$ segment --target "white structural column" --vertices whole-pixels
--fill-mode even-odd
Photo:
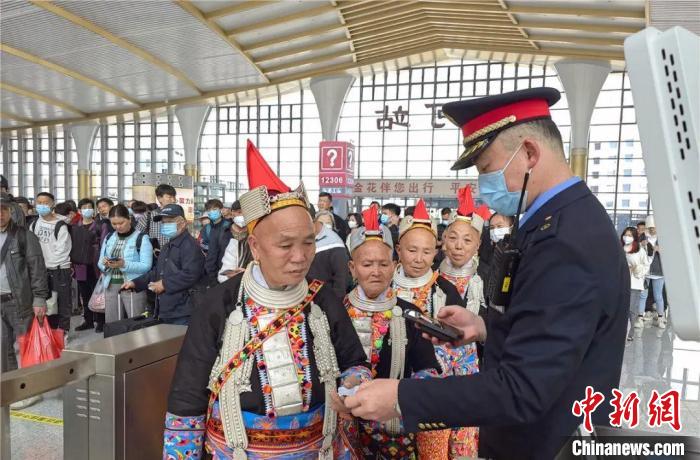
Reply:
[[[78,161],[78,192],[79,198],[91,197],[92,181],[92,173],[90,167],[90,162],[92,149],[97,131],[99,127],[99,123],[93,123],[88,122],[71,125],[70,130],[76,146]]]
[[[195,183],[198,179],[198,152],[203,128],[211,108],[211,104],[199,104],[197,105],[188,105],[175,107],[175,115],[178,120],[181,131],[185,153],[185,174],[194,178]]]
[[[336,140],[342,108],[347,95],[355,80],[355,77],[345,74],[332,76],[312,78],[310,82],[310,88],[313,94],[316,104],[322,129],[322,136],[324,141],[332,141]],[[334,197],[333,202],[333,208],[335,213],[344,217],[347,215],[349,207],[349,200]]]
[[[329,141],[336,140],[340,116],[343,105],[347,95],[355,80],[355,77],[348,75],[338,75],[336,76],[322,77],[312,78],[310,82],[310,88],[314,96],[318,110],[322,131],[323,139]]]
[[[555,67],[566,93],[571,120],[570,163],[573,172],[585,181],[587,177],[588,142],[591,117],[600,91],[611,69],[610,63],[606,61],[578,60],[563,60],[556,63]]]

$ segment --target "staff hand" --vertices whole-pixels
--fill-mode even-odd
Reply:
[[[483,318],[471,312],[460,306],[445,306],[438,311],[437,318],[440,322],[454,327],[458,329],[462,332],[462,338],[459,342],[453,343],[443,342],[424,333],[423,337],[429,340],[435,345],[441,345],[462,346],[477,341],[485,342],[486,336],[486,327]]]
[[[395,409],[398,398],[398,390],[399,380],[391,379],[379,379],[361,384],[359,389],[355,395],[349,396],[345,399],[345,406],[351,411],[354,416],[369,420],[381,422],[385,422],[399,416]]]

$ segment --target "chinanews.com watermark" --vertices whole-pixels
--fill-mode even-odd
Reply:
[[[594,429],[592,416],[596,409],[604,410],[605,395],[588,386],[582,399],[574,401],[572,407],[572,414],[577,417],[581,417],[582,421],[578,436],[572,439],[570,444],[571,452],[575,457],[600,457],[604,458],[609,456],[682,458],[700,452],[700,439],[691,437],[661,434],[658,429],[665,428],[680,434],[682,427],[680,408],[680,393],[674,389],[661,393],[653,389],[644,404],[639,393],[633,391],[626,395],[614,388],[608,404],[611,408],[608,417],[610,427],[601,427]],[[617,432],[613,428],[638,428],[653,434],[644,435],[641,430],[638,435],[628,430]]]
[[[631,457],[648,456],[658,456],[682,458],[685,456],[685,442],[652,442],[609,440],[601,441],[593,439],[576,439],[571,443],[571,448],[573,456],[594,456],[598,457],[619,456]]]

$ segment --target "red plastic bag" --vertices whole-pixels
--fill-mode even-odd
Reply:
[[[35,316],[29,329],[26,334],[18,338],[20,353],[20,364],[22,368],[50,361],[59,358],[64,347],[64,332],[60,329],[55,330],[51,328],[46,318],[41,325]]]

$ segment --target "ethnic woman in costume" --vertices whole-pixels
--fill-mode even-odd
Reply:
[[[370,363],[372,378],[418,378],[437,377],[439,367],[432,344],[421,336],[420,332],[403,318],[403,311],[418,309],[404,300],[397,298],[391,286],[395,265],[392,259],[393,244],[389,228],[379,226],[378,207],[374,205],[363,213],[364,226],[350,236],[349,243],[352,259],[349,263],[350,271],[358,284],[345,298],[345,305]],[[405,433],[399,417],[384,424],[357,419],[346,424],[348,435],[356,434],[357,456],[368,459],[415,459],[419,457],[414,433]]]

